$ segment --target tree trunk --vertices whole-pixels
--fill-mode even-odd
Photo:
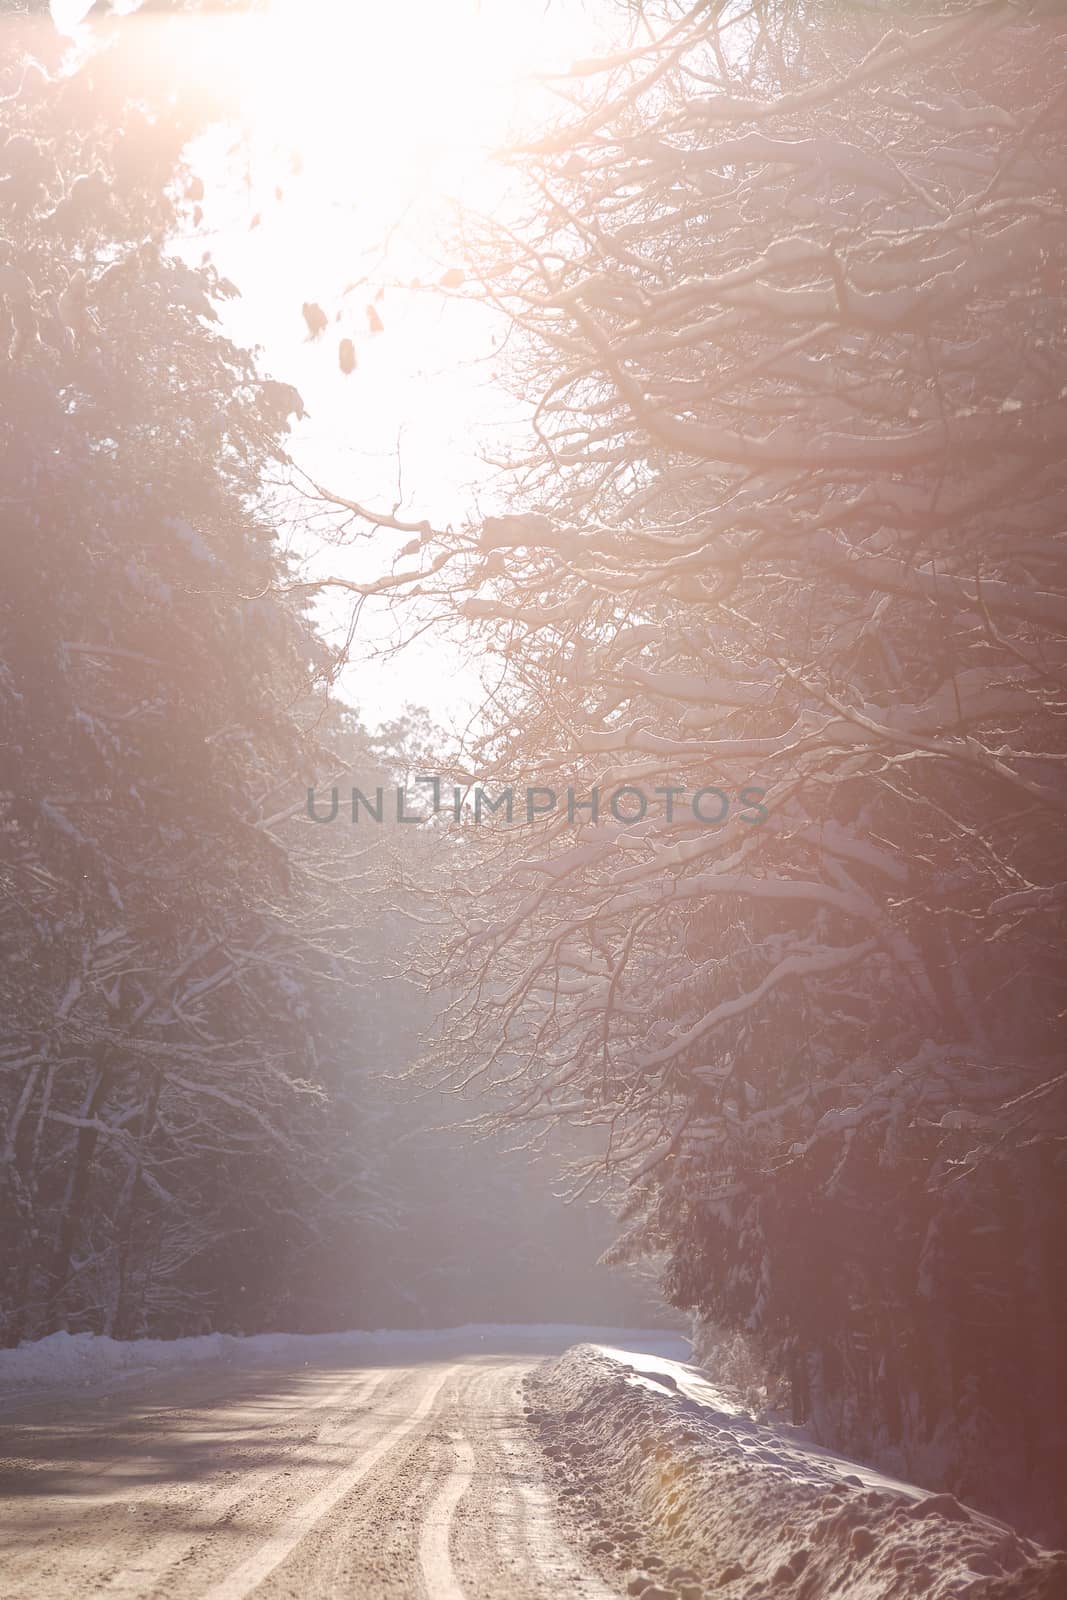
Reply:
[[[78,1130],[74,1158],[74,1168],[67,1186],[50,1274],[46,1308],[46,1324],[50,1332],[66,1325],[66,1315],[62,1311],[63,1296],[69,1280],[72,1255],[76,1241],[79,1221],[85,1208],[98,1136],[97,1129],[83,1127]],[[100,1046],[95,1054],[97,1062],[92,1082],[82,1107],[81,1115],[86,1121],[97,1117],[105,1101],[112,1082],[111,1068],[106,1064],[106,1047]]]

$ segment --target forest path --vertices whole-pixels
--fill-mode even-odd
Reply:
[[[553,1349],[520,1337],[471,1350],[403,1347],[354,1359],[351,1351],[307,1365],[250,1372],[215,1363],[168,1371],[117,1392],[23,1400],[0,1412],[0,1586],[5,1600],[70,1600],[79,1595],[113,1600],[227,1600],[338,1597],[396,1600],[609,1600],[616,1594],[567,1541],[523,1416],[522,1379]]]

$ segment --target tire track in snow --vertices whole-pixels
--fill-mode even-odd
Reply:
[[[418,1559],[422,1583],[428,1600],[466,1600],[466,1594],[457,1578],[451,1557],[450,1538],[456,1511],[473,1480],[474,1454],[472,1447],[462,1435],[453,1435],[451,1445],[454,1464],[441,1490],[428,1509],[419,1542]]]
[[[485,1594],[480,1578],[491,1552],[498,1576],[494,1596],[540,1597],[548,1593],[572,1600],[619,1600],[619,1589],[608,1586],[564,1535],[552,1487],[545,1478],[542,1456],[525,1429],[520,1384],[529,1370],[529,1363],[476,1367],[460,1400],[474,1448],[473,1496],[457,1523],[456,1552],[461,1570],[472,1574],[474,1592]],[[459,1584],[446,1600],[464,1600],[464,1591]],[[447,1592],[428,1587],[429,1600]]]
[[[447,1367],[427,1386],[414,1410],[401,1422],[389,1429],[350,1467],[335,1476],[324,1488],[290,1512],[254,1552],[221,1580],[204,1592],[203,1600],[245,1600],[288,1556],[315,1525],[323,1518],[364,1478],[371,1473],[387,1453],[418,1426],[431,1411],[441,1390],[455,1369]]]
[[[519,1513],[522,1542],[529,1571],[552,1586],[552,1592],[567,1596],[569,1600],[618,1600],[618,1590],[607,1585],[595,1569],[584,1564],[579,1552],[567,1541],[562,1528],[554,1492],[545,1477],[542,1463],[524,1433],[520,1407],[514,1403],[512,1426],[497,1430],[493,1439],[498,1463],[496,1470],[501,1479],[510,1483]],[[503,1376],[517,1386],[524,1374],[524,1369],[518,1367]]]
[[[334,1408],[354,1404],[357,1410],[363,1410],[388,1373],[361,1373],[355,1379],[350,1375],[340,1384],[319,1397],[303,1401],[297,1409],[302,1417],[325,1408]],[[116,1494],[100,1495],[95,1486],[103,1479],[121,1479],[129,1474],[131,1459],[136,1463],[143,1459],[152,1459],[152,1450],[147,1450],[145,1457],[123,1457],[109,1464],[96,1467],[93,1474],[93,1487],[68,1498],[86,1500],[97,1508],[118,1501],[128,1501],[130,1494],[129,1487],[120,1487]],[[209,1501],[212,1510],[218,1502],[234,1498],[223,1487]],[[173,1411],[196,1411],[202,1408],[195,1405],[174,1406]],[[295,1449],[303,1442],[301,1437],[287,1442],[287,1448]],[[315,1434],[318,1439],[330,1424],[322,1423]],[[230,1412],[231,1424],[234,1415]]]
[[[188,1509],[202,1522],[202,1531],[192,1537],[156,1533],[151,1546],[151,1566],[145,1567],[132,1562],[124,1565],[114,1576],[95,1587],[100,1595],[130,1594],[130,1584],[143,1583],[149,1576],[156,1584],[209,1544],[214,1532],[235,1512],[278,1480],[285,1468],[277,1464],[264,1471],[253,1469],[242,1473],[236,1481],[221,1484],[203,1500]],[[388,1369],[377,1372],[361,1373],[354,1381],[351,1376],[318,1398],[306,1400],[300,1409],[301,1416],[319,1411],[352,1406],[353,1418],[342,1431],[329,1419],[281,1446],[292,1457],[312,1439],[317,1443],[344,1445],[365,1425],[374,1395],[387,1379],[396,1375]],[[120,1461],[97,1476],[123,1471],[126,1463]],[[97,1499],[96,1505],[108,1503]]]

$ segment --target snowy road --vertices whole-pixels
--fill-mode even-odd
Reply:
[[[474,1349],[402,1346],[393,1351],[317,1354],[314,1363],[244,1370],[222,1361],[166,1370],[103,1393],[16,1399],[0,1403],[0,1586],[5,1600],[42,1600],[89,1595],[116,1600],[183,1596],[225,1600],[359,1596],[363,1600],[521,1600],[561,1596],[600,1600],[615,1594],[565,1540],[522,1409],[521,1379],[547,1355],[566,1342],[480,1339]]]

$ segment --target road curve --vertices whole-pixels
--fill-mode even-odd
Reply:
[[[612,1600],[617,1595],[566,1540],[522,1413],[521,1380],[551,1349],[521,1342],[471,1350],[400,1347],[353,1358],[351,1350],[309,1365],[247,1372],[216,1362],[146,1380],[133,1391],[33,1400],[0,1411],[0,1590],[5,1600],[75,1600],[83,1595],[118,1600],[329,1600],[343,1596],[371,1600]]]

